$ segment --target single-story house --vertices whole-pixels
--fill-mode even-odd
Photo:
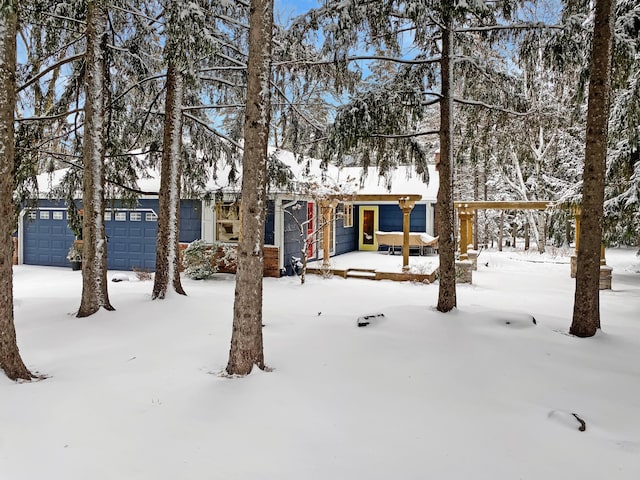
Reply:
[[[358,250],[374,250],[390,248],[379,244],[375,231],[403,232],[403,212],[397,200],[409,194],[416,200],[410,213],[409,231],[435,235],[435,208],[438,178],[435,168],[429,165],[430,181],[428,185],[412,172],[412,167],[399,167],[386,176],[380,176],[373,166],[364,175],[361,167],[331,167],[324,173],[319,170],[319,162],[314,160],[308,165],[299,165],[291,153],[278,150],[278,158],[291,169],[294,179],[300,183],[314,182],[318,185],[331,186],[334,192],[344,192],[331,217],[330,228],[316,233],[329,232],[329,242],[318,241],[309,247],[308,256],[309,260],[323,258],[323,247],[328,244],[331,256]],[[105,214],[105,224],[108,241],[108,268],[113,270],[154,269],[157,231],[158,199],[156,195],[143,195],[132,208],[117,200],[108,202]],[[278,263],[276,271],[282,274],[292,274],[292,258],[301,256],[301,223],[308,232],[316,231],[322,210],[317,196],[298,190],[270,188],[265,229],[265,245],[277,251],[274,255]],[[211,191],[210,200],[194,199],[181,199],[179,242],[186,243],[199,239],[210,242],[236,243],[240,233],[240,182],[225,184],[226,173],[221,171],[206,186]],[[65,202],[41,198],[35,207],[26,207],[20,212],[18,230],[18,263],[67,267],[66,253],[76,237],[68,226]],[[150,192],[158,191],[160,179],[152,175],[138,182],[139,189]],[[39,186],[50,184],[60,178],[63,172],[54,172],[54,177],[42,176]]]

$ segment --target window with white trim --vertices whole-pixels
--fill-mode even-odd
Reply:
[[[350,203],[344,203],[343,206],[343,226],[346,228],[352,228],[353,226],[353,205]]]
[[[240,202],[235,202],[233,203],[220,203],[216,205],[216,233],[217,241],[224,242],[231,242],[235,243],[239,241],[240,233]]]
[[[54,211],[53,214],[53,219],[56,220],[63,220],[64,218],[64,212],[60,211]]]
[[[28,219],[33,220],[34,220],[37,218],[37,214],[35,210],[29,210],[27,214]]]
[[[112,212],[110,211],[105,211],[104,216],[104,221],[111,221],[112,219]]]
[[[145,221],[150,222],[156,222],[158,218],[155,212],[146,212],[145,215]]]
[[[141,212],[130,212],[130,221],[135,221],[137,222],[142,221],[142,216]]]
[[[117,211],[116,213],[115,211],[115,221],[126,221],[126,212]]]
[[[48,211],[43,210],[39,211],[39,218],[44,220],[45,219],[50,219],[50,212]]]

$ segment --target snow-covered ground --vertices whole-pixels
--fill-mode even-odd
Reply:
[[[28,384],[16,384],[0,376],[0,480],[171,480],[252,479],[303,480],[409,479],[504,480],[526,479],[637,480],[640,476],[640,259],[633,250],[607,250],[608,263],[614,268],[613,290],[601,292],[602,332],[589,340],[568,336],[575,287],[565,259],[531,254],[482,251],[473,285],[458,286],[458,309],[445,315],[436,311],[437,285],[310,276],[302,287],[297,278],[265,279],[264,336],[266,361],[273,370],[231,380],[218,374],[226,364],[231,332],[234,277],[226,274],[208,281],[183,281],[189,296],[150,301],[151,283],[135,279],[109,284],[111,300],[117,310],[78,320],[74,315],[81,295],[81,274],[70,269],[21,266],[15,267],[16,325],[22,355],[30,368],[50,378]],[[384,313],[365,328],[356,327],[357,316]],[[572,412],[587,423],[584,433]]]

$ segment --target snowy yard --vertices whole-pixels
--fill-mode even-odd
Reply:
[[[526,479],[637,480],[640,476],[640,259],[630,250],[607,250],[608,263],[613,267],[613,290],[601,292],[602,332],[592,339],[577,339],[566,334],[571,320],[574,286],[566,259],[539,263],[537,254],[482,252],[473,285],[458,286],[458,310],[445,315],[435,311],[437,285],[310,276],[302,287],[297,278],[265,279],[264,334],[266,360],[273,372],[255,372],[245,379],[229,379],[218,375],[226,363],[231,333],[234,276],[224,275],[208,281],[183,281],[189,296],[150,301],[151,282],[132,281],[109,284],[111,300],[117,311],[79,320],[73,315],[80,301],[81,275],[68,269],[22,266],[14,268],[16,326],[22,355],[28,366],[50,378],[29,384],[16,384],[0,376],[0,479],[5,480],[178,480],[243,479],[305,480],[408,479],[505,480]],[[384,313],[365,328],[355,326],[358,315]],[[582,433],[573,412],[587,423]]]

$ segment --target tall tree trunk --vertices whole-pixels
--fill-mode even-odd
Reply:
[[[228,363],[226,369],[228,374],[247,375],[255,365],[264,370],[262,325],[263,261],[264,229],[266,210],[267,152],[271,111],[270,102],[270,80],[273,19],[273,0],[251,0],[249,24],[249,52],[247,68],[247,92],[244,133],[241,217],[241,236],[239,240],[232,337]]]
[[[178,294],[186,295],[181,283],[179,263],[180,257],[179,253],[180,199],[181,176],[182,104],[184,81],[181,73],[173,61],[169,61],[167,73],[164,128],[162,161],[161,168],[161,185],[159,195],[159,211],[156,256],[156,264],[152,299],[164,299],[168,288],[170,278],[174,289]]]
[[[453,100],[452,96],[453,86],[453,21],[448,6],[444,6],[442,36],[441,77],[440,124],[440,159],[438,167],[439,177],[439,188],[437,196],[437,203],[439,243],[439,288],[437,310],[447,312],[456,307],[455,258],[454,226],[452,193],[453,137]]]
[[[13,263],[13,246],[12,235],[15,220],[13,198],[14,176],[14,114],[16,99],[15,92],[17,8],[18,4],[17,0],[2,3],[0,7],[0,367],[11,380],[29,380],[33,377],[22,361],[17,344],[14,322],[12,269]]]
[[[85,87],[85,117],[83,143],[83,259],[82,265],[83,285],[81,304],[77,316],[84,317],[94,314],[102,307],[108,310],[114,310],[109,301],[107,286],[107,248],[104,219],[104,192],[105,174],[104,170],[105,138],[104,128],[105,118],[104,112],[105,94],[105,61],[104,54],[107,17],[106,0],[89,0],[87,4],[86,50],[85,59],[86,66]]]
[[[591,55],[587,123],[583,184],[580,238],[577,261],[576,282],[573,316],[570,333],[580,337],[594,336],[600,325],[599,294],[600,254],[602,238],[604,192],[607,146],[611,65],[615,0],[596,0],[592,51]]]

